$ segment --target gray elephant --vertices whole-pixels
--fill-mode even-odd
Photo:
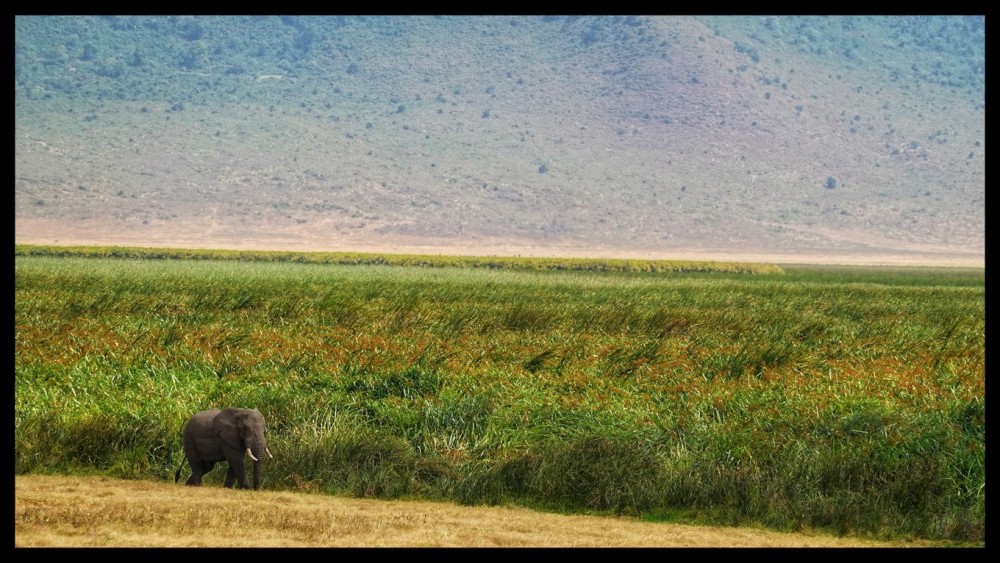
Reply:
[[[253,461],[253,490],[260,488],[261,460],[265,455],[273,458],[267,447],[265,435],[265,422],[262,414],[257,409],[227,408],[221,411],[216,409],[199,412],[191,417],[183,430],[183,443],[184,453],[193,473],[185,483],[190,486],[201,486],[203,475],[212,469],[216,462],[228,461],[228,469],[223,486],[231,489],[237,480],[241,489],[250,489],[243,457],[248,455]],[[184,461],[175,473],[175,483],[178,482]]]

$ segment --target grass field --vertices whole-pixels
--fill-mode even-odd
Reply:
[[[190,413],[214,406],[254,406],[266,414],[273,460],[266,461],[263,488],[389,499],[447,500],[470,505],[514,504],[570,513],[631,515],[650,520],[764,526],[778,530],[817,529],[861,537],[983,540],[985,533],[985,286],[983,269],[800,267],[603,272],[601,268],[476,267],[317,263],[224,257],[199,259],[39,256],[20,246],[15,257],[15,473],[94,473],[126,479],[170,479],[181,461],[180,430]],[[207,486],[220,486],[223,471],[207,477]]]

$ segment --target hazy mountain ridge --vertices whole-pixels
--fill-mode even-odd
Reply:
[[[479,18],[229,17],[17,18],[15,49],[15,236],[43,241],[57,226],[63,237],[232,244],[255,240],[270,245],[348,247],[362,243],[494,246],[500,242],[542,247],[659,252],[701,249],[784,252],[869,252],[985,254],[984,18],[498,17]]]

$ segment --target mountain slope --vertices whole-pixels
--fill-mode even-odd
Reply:
[[[19,242],[65,241],[271,248],[458,248],[483,254],[521,248],[551,254],[692,253],[939,256],[982,261],[985,253],[985,55],[983,18],[803,17],[496,17],[16,17],[15,30],[15,235]]]

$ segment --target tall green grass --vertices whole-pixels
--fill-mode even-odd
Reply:
[[[265,461],[264,487],[363,496],[444,499],[473,504],[515,503],[546,509],[768,526],[780,529],[820,528],[846,534],[983,541],[985,531],[985,333],[983,272],[923,269],[799,269],[789,266],[773,273],[709,272],[628,272],[320,264],[266,261],[20,256],[15,257],[15,472],[91,471],[120,477],[169,479],[182,460],[180,430],[188,415],[207,407],[251,406],[265,413],[274,460]],[[225,471],[216,470],[205,482],[218,486]]]

